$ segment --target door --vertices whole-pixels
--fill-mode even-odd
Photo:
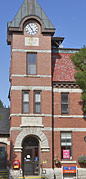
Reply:
[[[37,139],[33,138],[34,137],[30,137],[26,139],[23,144],[23,170],[24,176],[31,175],[38,175],[39,173],[39,147]],[[26,141],[28,142],[25,142]]]
[[[0,169],[6,169],[7,165],[7,148],[6,144],[4,144],[0,143]]]

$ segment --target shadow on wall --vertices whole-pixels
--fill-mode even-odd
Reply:
[[[86,120],[86,115],[83,110],[84,103],[82,102],[84,101],[80,101],[78,102],[81,107],[81,108],[83,112],[84,120]]]
[[[10,149],[10,159],[11,163],[10,161],[10,167],[13,168],[13,161],[14,159],[15,161],[17,156],[14,151],[14,146],[12,141],[11,140]]]

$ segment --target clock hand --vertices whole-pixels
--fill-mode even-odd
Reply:
[[[35,31],[33,29],[30,25],[30,27],[33,33]]]

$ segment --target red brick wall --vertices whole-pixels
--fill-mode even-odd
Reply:
[[[35,50],[46,50],[51,51],[51,37],[52,36],[48,35],[41,34],[41,28],[39,24],[38,23],[39,29],[39,33],[34,37],[38,37],[39,39],[39,46],[37,47],[33,47],[25,46],[25,37],[29,37],[29,35],[27,35],[24,27],[24,34],[19,35],[14,33],[12,37],[12,45],[11,43],[12,49]],[[51,87],[52,85],[52,79],[51,77],[47,78],[49,77],[42,78],[44,77],[31,77],[25,76],[27,77],[11,77],[11,86],[40,86],[44,88],[46,86]],[[27,74],[26,67],[26,57],[27,53],[25,52],[13,52],[12,50],[11,57],[11,70],[10,68],[11,74],[19,74],[23,75]],[[37,54],[37,74],[40,75],[51,75],[51,53],[47,53],[39,52]],[[12,90],[11,93],[11,114],[22,114],[22,90]],[[50,91],[41,91],[41,113],[44,114],[52,114],[52,92]],[[40,158],[41,158],[40,164],[45,160],[47,155],[47,164],[44,165],[44,167],[48,167],[48,168],[52,167],[52,132],[47,132],[43,131],[48,139],[50,150],[50,152],[43,152],[40,154]],[[20,161],[20,166],[21,164],[21,154],[20,152],[18,153],[14,151],[13,146],[14,148],[16,138],[20,132],[21,131],[11,131],[11,140],[12,144],[11,151],[11,161],[12,163],[13,159],[19,159]],[[11,118],[11,127],[20,127],[21,123],[21,117],[13,116]],[[34,113],[34,91],[32,90],[29,91],[30,97],[30,112],[31,114]],[[48,127],[52,127],[52,117],[47,117],[43,116],[42,118],[43,122],[43,125]],[[51,158],[51,161],[49,161],[49,158]]]

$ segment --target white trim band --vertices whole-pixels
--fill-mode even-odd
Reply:
[[[12,85],[11,90],[38,90],[47,91],[51,91],[52,89],[52,87],[50,86],[13,86]]]
[[[86,116],[82,115],[55,115],[52,117],[57,118],[81,118],[86,117]]]
[[[53,88],[53,92],[63,92],[76,93],[82,93],[82,90],[81,89],[77,89],[69,88],[71,89],[63,88]]]
[[[70,131],[75,132],[86,132],[86,128],[54,128],[53,131],[56,132],[64,131],[65,132],[70,132],[68,131],[72,132]],[[52,128],[50,127],[46,127],[42,128],[42,131],[52,131]]]
[[[78,163],[76,161],[61,161],[62,164],[69,164]]]
[[[50,114],[27,114],[18,113],[14,114],[11,114],[10,117],[14,116],[19,117],[46,117],[44,116],[48,117],[52,117],[52,115]]]
[[[61,131],[67,131],[80,132],[86,132],[86,128],[54,128],[54,132]]]
[[[20,49],[12,49],[12,52],[32,52],[45,53],[51,53],[51,50],[36,50],[38,49],[34,50],[30,50]]]
[[[62,131],[67,132],[72,132],[70,131],[75,132],[86,132],[86,128],[56,128],[52,129],[52,127],[45,127],[40,129],[43,131],[46,131],[51,132],[53,129],[54,132],[58,132]],[[10,131],[21,131],[23,129],[20,127],[12,127],[11,126]],[[30,126],[30,128],[31,128],[31,127]],[[34,126],[34,128],[35,128],[35,127]],[[36,128],[37,128],[37,127],[36,126]]]
[[[43,77],[46,78],[51,78],[53,76],[49,75],[32,75],[20,74],[12,74],[11,77],[24,77],[37,78]]]
[[[48,117],[52,117],[52,114],[27,114],[17,113],[13,113],[15,114],[11,114],[10,117],[14,116],[21,117],[46,117],[44,116]],[[86,117],[86,116],[82,115],[69,115],[65,116],[61,115],[53,115],[54,118],[82,118]]]

